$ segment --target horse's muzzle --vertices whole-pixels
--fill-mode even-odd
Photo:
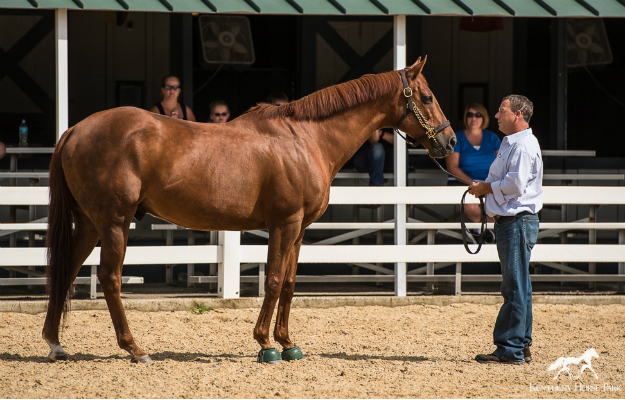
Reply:
[[[452,154],[454,150],[455,145],[457,141],[455,135],[454,135],[446,141],[442,143],[441,139],[437,139],[434,143],[434,146],[432,146],[432,150],[430,152],[430,156],[437,158],[440,158],[448,156]]]

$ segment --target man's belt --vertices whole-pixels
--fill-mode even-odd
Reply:
[[[510,221],[516,217],[520,217],[530,215],[535,215],[535,214],[528,211],[523,211],[513,216],[499,216],[497,215],[493,216],[494,220],[498,223],[504,223]]]

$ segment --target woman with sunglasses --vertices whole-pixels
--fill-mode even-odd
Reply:
[[[179,103],[178,99],[181,91],[180,79],[170,74],[163,79],[161,88],[162,96],[162,100],[154,105],[150,110],[151,112],[158,113],[175,118],[196,122],[196,118],[191,108],[183,104]]]
[[[449,172],[470,182],[477,181],[483,181],[487,178],[490,166],[497,156],[501,142],[498,136],[490,130],[485,129],[490,122],[486,108],[480,103],[470,103],[464,110],[464,129],[456,132],[457,142],[454,149],[454,153],[446,157],[447,168]],[[472,222],[479,222],[481,213],[479,204],[465,204],[465,214]],[[448,186],[468,186],[465,182],[459,181],[449,176]],[[486,239],[491,243],[494,239],[494,235],[489,235]],[[492,217],[487,217],[488,222],[493,222]]]

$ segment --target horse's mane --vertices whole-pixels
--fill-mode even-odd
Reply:
[[[264,103],[260,103],[250,109],[247,113],[257,113],[261,116],[268,119],[278,119],[289,118],[295,120],[315,120],[322,119],[367,101],[377,98],[400,85],[397,71],[393,71],[374,75],[366,75],[360,78],[319,90],[298,100],[279,106]]]

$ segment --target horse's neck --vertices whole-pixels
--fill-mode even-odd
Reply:
[[[333,177],[338,171],[353,155],[375,130],[387,125],[388,116],[380,112],[379,104],[388,104],[394,95],[389,92],[387,101],[383,99],[374,99],[325,118],[321,121],[315,121],[318,127],[314,131],[315,141],[321,150]]]
[[[588,350],[580,357],[589,364],[592,358],[593,357],[598,357],[598,355],[594,352],[590,350]]]

